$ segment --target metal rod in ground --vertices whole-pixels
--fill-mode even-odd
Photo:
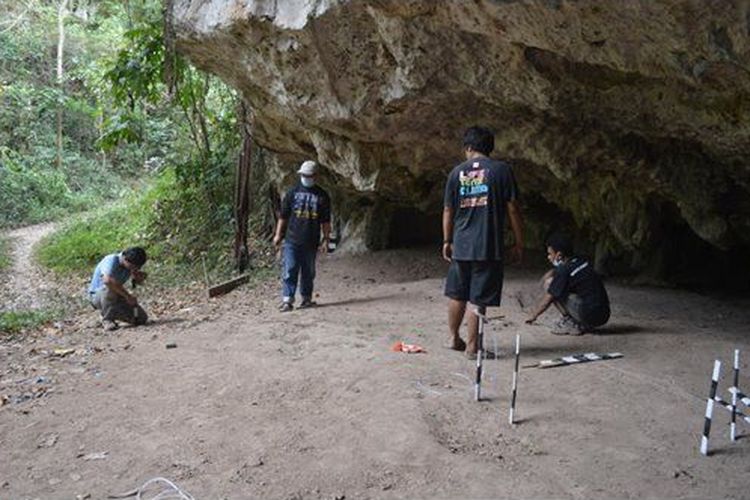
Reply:
[[[705,417],[704,422],[704,427],[701,442],[700,452],[704,455],[708,455],[708,444],[712,417],[717,388],[721,367],[721,363],[719,360],[715,360],[712,377],[709,396],[707,402]]]
[[[739,389],[738,385],[739,383],[739,351],[737,348],[734,352],[733,375],[732,406],[731,411],[732,411],[730,427],[730,441],[736,441],[736,422],[737,404],[737,400]]]
[[[509,418],[509,422],[512,426],[514,423],[514,418],[517,395],[517,386],[519,369],[520,347],[520,334],[516,334],[515,353],[515,359],[514,370],[512,380],[512,392],[510,409]]]
[[[475,313],[477,316],[478,324],[477,347],[477,360],[476,369],[475,392],[475,400],[480,402],[481,396],[482,361],[484,356],[483,341],[484,334],[485,314],[486,309],[482,306],[477,306]]]

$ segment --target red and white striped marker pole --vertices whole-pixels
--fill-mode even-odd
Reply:
[[[733,375],[732,407],[731,410],[730,437],[731,441],[736,441],[736,425],[737,403],[739,388],[739,351],[737,348],[734,352]]]
[[[512,392],[510,409],[509,416],[509,424],[514,425],[514,418],[517,395],[517,388],[519,367],[520,349],[520,334],[516,334],[515,353],[515,359],[514,370],[512,380]]]
[[[715,398],[720,374],[721,364],[720,360],[715,360],[712,377],[709,396],[707,402],[702,439],[701,440],[700,453],[706,456],[708,455],[708,446],[710,430]]]

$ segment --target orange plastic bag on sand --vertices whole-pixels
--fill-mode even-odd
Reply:
[[[407,344],[400,341],[394,343],[391,350],[395,352],[416,353],[426,353],[426,351],[420,346],[413,344]]]

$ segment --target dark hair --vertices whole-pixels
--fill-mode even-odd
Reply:
[[[124,258],[134,265],[140,267],[144,265],[147,259],[146,253],[144,249],[140,247],[130,247],[122,252]]]
[[[484,155],[488,155],[494,150],[494,135],[492,131],[487,128],[478,126],[472,126],[465,131],[463,141],[463,146]]]
[[[571,257],[573,253],[573,244],[571,239],[567,235],[560,233],[555,233],[548,237],[546,242],[547,246],[552,248],[554,251],[558,251],[562,253],[564,257]]]

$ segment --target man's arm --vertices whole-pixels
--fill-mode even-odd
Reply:
[[[327,254],[328,248],[328,244],[330,239],[331,227],[331,222],[321,223],[322,240],[320,246],[320,251]]]
[[[447,206],[444,209],[442,218],[443,236],[443,246],[442,251],[443,257],[446,261],[450,262],[452,259],[453,233],[454,225],[454,209]]]
[[[277,247],[280,245],[284,237],[287,227],[288,219],[279,218],[276,228],[275,233],[273,240],[273,245]]]
[[[105,274],[103,276],[103,282],[106,287],[111,291],[121,296],[126,300],[128,304],[133,305],[137,304],[137,298],[126,290],[123,284],[120,283],[114,278],[111,275]]]
[[[517,263],[521,263],[523,259],[524,248],[523,229],[523,222],[520,209],[518,202],[514,199],[507,202],[507,210],[509,217],[510,223],[514,236],[514,245],[511,250],[513,262]]]
[[[526,321],[527,324],[531,324],[542,314],[543,314],[554,301],[554,297],[549,293],[545,293],[544,297],[537,307],[535,311]]]

